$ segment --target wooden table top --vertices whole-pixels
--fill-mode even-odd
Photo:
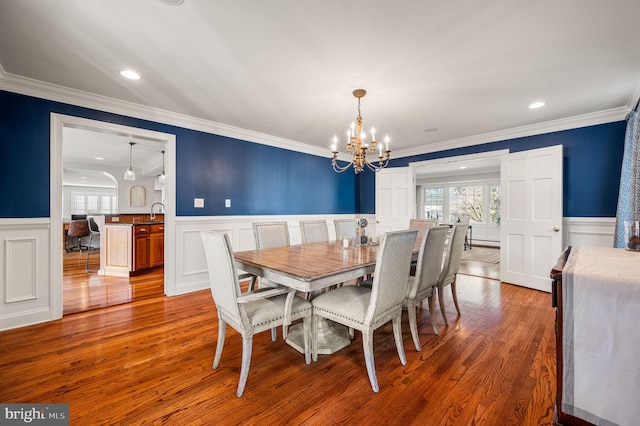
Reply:
[[[238,269],[260,276],[305,292],[316,290],[331,285],[357,278],[372,272],[375,268],[379,245],[367,245],[359,247],[342,248],[340,242],[331,241],[278,247],[265,249],[236,252],[234,255]],[[419,246],[417,242],[416,249],[416,255]]]

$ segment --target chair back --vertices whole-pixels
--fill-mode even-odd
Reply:
[[[462,255],[464,248],[465,237],[467,232],[468,226],[463,224],[457,224],[452,227],[450,236],[448,249],[446,251],[447,254],[445,258],[441,282],[445,285],[450,283],[458,272],[459,271]]]
[[[240,308],[237,299],[241,292],[237,271],[235,265],[231,244],[226,233],[215,231],[200,231],[203,245],[207,262],[210,285],[212,296],[217,310],[224,313],[225,317],[229,317],[235,320],[234,327],[243,325],[241,317]]]
[[[345,238],[351,239],[356,237],[356,219],[335,219],[334,222],[336,236],[336,240],[341,240]]]
[[[67,235],[71,237],[80,237],[89,236],[91,233],[89,226],[89,222],[86,218],[81,220],[73,220],[69,223],[69,227]]]
[[[372,287],[370,303],[364,321],[370,323],[376,321],[402,304],[406,296],[411,260],[418,230],[405,230],[385,233],[379,246]]]
[[[328,227],[326,221],[322,220],[310,220],[306,221],[300,221],[301,239],[303,244],[305,243],[320,242],[329,241]]]
[[[415,278],[412,282],[412,286],[408,290],[407,297],[413,299],[419,294],[437,285],[441,276],[446,243],[449,229],[444,227],[436,227],[426,230],[426,234],[421,242],[416,268]]]
[[[99,227],[94,218],[93,217],[89,217],[88,219],[90,232],[95,233],[99,233]]]
[[[409,222],[409,230],[418,230],[418,234],[416,238],[417,240],[421,241],[424,236],[427,229],[438,226],[438,220],[428,219],[415,219],[411,218]]]
[[[256,242],[256,249],[262,249],[276,247],[286,246],[290,245],[290,242],[288,226],[286,221],[279,222],[260,222],[252,224]]]

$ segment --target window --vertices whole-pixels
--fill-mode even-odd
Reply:
[[[103,195],[100,200],[100,212],[103,213],[116,213],[117,211],[117,197],[115,196]]]
[[[94,195],[89,195],[85,198],[87,198],[87,212],[93,214],[98,212],[98,196]]]
[[[72,214],[86,214],[85,201],[85,196],[83,195],[75,195],[73,198],[73,205]]]
[[[501,222],[500,210],[501,206],[501,189],[500,185],[489,185],[490,197],[490,203],[489,207],[490,211],[490,218],[491,222],[499,226]]]
[[[459,215],[469,215],[470,221],[482,223],[483,221],[483,209],[484,200],[483,193],[484,185],[475,185],[473,186],[451,186],[449,189],[449,221],[455,221]]]
[[[497,180],[472,182],[462,184],[456,183],[445,183],[422,187],[422,206],[424,219],[436,219],[446,222],[455,221],[458,215],[464,214],[469,215],[471,223],[482,223],[495,226],[500,226],[501,187]]]
[[[444,188],[429,188],[425,189],[424,214],[424,219],[433,219],[442,220],[443,216],[444,206]]]
[[[117,213],[117,195],[104,195],[81,193],[76,193],[72,195],[72,198],[71,214],[95,214],[99,213],[104,214]]]

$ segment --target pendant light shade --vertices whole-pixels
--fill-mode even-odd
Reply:
[[[132,168],[132,148],[134,144],[135,146],[135,142],[129,142],[130,146],[130,160],[128,169],[125,171],[124,176],[124,180],[136,181],[135,180],[135,173]]]

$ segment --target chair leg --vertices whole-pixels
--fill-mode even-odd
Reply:
[[[451,289],[455,307],[459,316],[461,313],[458,302],[457,295],[457,290],[456,286],[457,276],[456,276],[451,284]]]
[[[402,365],[406,365],[407,362],[404,350],[402,334],[401,321],[401,310],[398,315],[392,319],[393,328],[395,341],[397,349],[398,354]]]
[[[245,386],[247,379],[250,365],[252,349],[252,336],[243,339],[242,363],[241,365],[240,378],[236,395],[239,399],[241,397],[244,391]]]
[[[379,388],[375,371],[375,367],[373,349],[373,331],[366,333],[363,332],[363,347],[365,360],[367,371],[372,389],[375,393],[379,392]]]
[[[85,263],[85,271],[88,272],[97,272],[97,270],[89,270],[88,268],[89,256],[91,252],[92,242],[92,235],[90,235],[89,239],[89,243],[87,247],[87,253]]]
[[[314,313],[312,316],[312,328],[311,335],[312,345],[311,343],[312,357],[312,358],[315,363],[318,359],[318,341],[317,337],[318,333],[318,316]]]
[[[273,342],[274,342],[278,339],[277,338],[276,328],[272,328],[271,331],[271,337]]]
[[[416,351],[421,351],[421,346],[419,340],[418,332],[417,327],[416,308],[416,304],[412,299],[407,302],[407,312],[409,323],[411,333],[414,344]]]
[[[311,364],[311,347],[312,345],[310,331],[312,319],[311,317],[303,317],[303,330],[304,344],[305,360],[306,364]]]
[[[218,367],[221,357],[225,340],[226,330],[226,322],[219,318],[218,325],[218,336],[216,350],[213,365],[213,369],[216,369]]]
[[[432,326],[436,335],[439,335],[439,332],[437,328],[435,309],[435,286],[432,290],[432,294],[428,297],[429,311],[432,324]]]
[[[439,286],[438,289],[438,294],[439,302],[441,313],[443,317],[445,325],[448,326],[448,322],[445,309],[444,298],[444,287]]]

